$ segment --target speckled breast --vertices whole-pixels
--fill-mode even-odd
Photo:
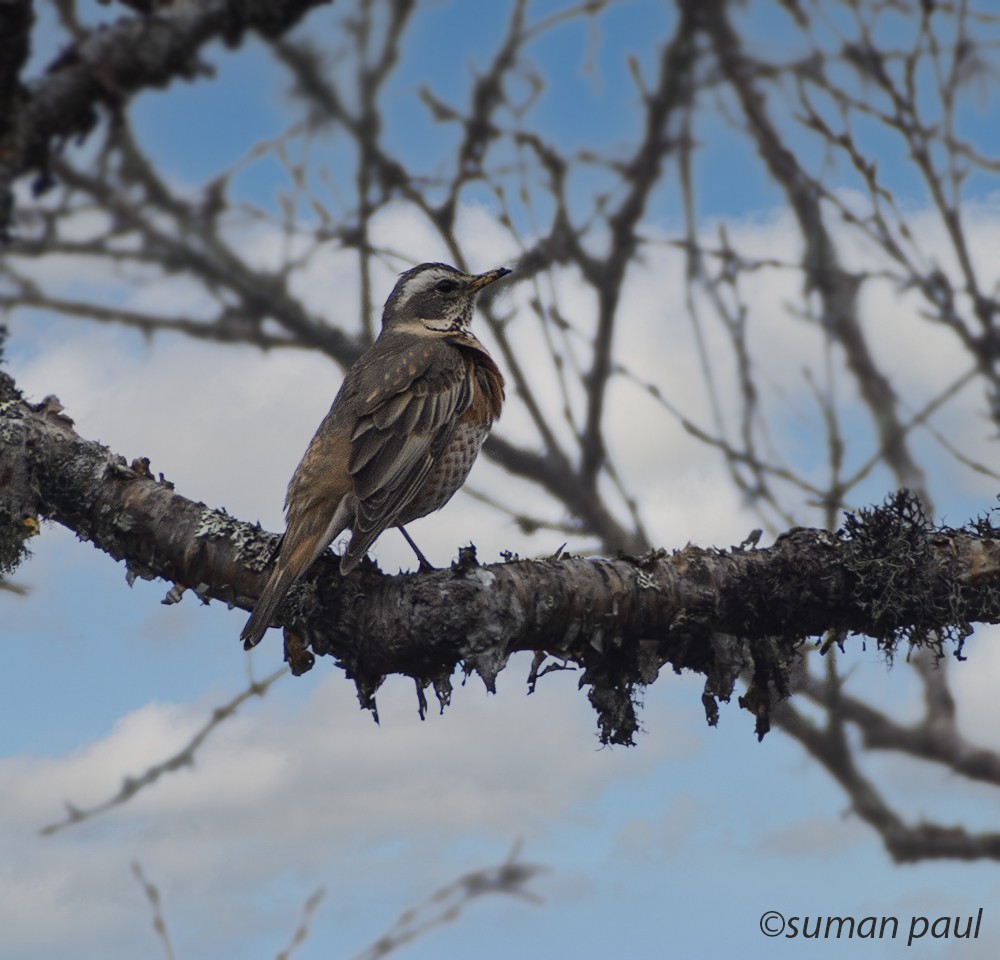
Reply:
[[[433,512],[444,506],[464,483],[477,457],[489,431],[490,424],[464,420],[457,425],[449,444],[414,497],[395,522],[399,524],[404,524]]]

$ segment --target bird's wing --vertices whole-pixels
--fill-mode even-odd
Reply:
[[[368,390],[358,390],[355,397],[356,423],[351,435],[351,450],[348,465],[358,502],[349,554],[360,557],[383,530],[394,524],[405,506],[411,501],[452,437],[457,421],[472,403],[473,387],[465,356],[441,338],[398,337],[384,339],[377,367],[383,376],[364,385]]]

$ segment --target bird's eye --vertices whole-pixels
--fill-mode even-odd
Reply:
[[[449,293],[455,291],[458,285],[455,281],[448,279],[442,279],[435,285],[435,289],[444,293]]]

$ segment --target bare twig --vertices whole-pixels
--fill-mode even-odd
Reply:
[[[548,868],[535,864],[524,863],[520,859],[521,841],[514,844],[506,861],[497,867],[486,868],[469,873],[434,892],[423,902],[403,912],[392,927],[365,950],[355,956],[354,960],[377,960],[415,940],[437,927],[453,922],[475,901],[484,896],[500,894],[515,897],[534,904],[542,903],[541,898],[527,887],[528,882]]]
[[[140,885],[151,909],[154,929],[163,948],[165,960],[174,960],[174,955],[163,915],[159,890],[154,884],[147,880],[138,861],[132,861],[132,871],[137,881]]]
[[[287,947],[277,954],[276,960],[289,960],[295,949],[305,941],[309,934],[309,923],[313,914],[327,893],[324,888],[320,887],[309,896],[304,905],[300,922],[294,933],[291,941]]]
[[[81,808],[67,802],[67,815],[65,819],[48,825],[39,831],[41,835],[51,835],[65,828],[82,822],[128,802],[139,792],[155,783],[163,776],[194,764],[196,752],[212,732],[223,722],[233,716],[241,705],[252,697],[262,697],[274,683],[289,672],[287,667],[283,667],[261,681],[253,681],[233,699],[214,710],[210,718],[185,747],[169,758],[148,768],[145,772],[135,777],[126,777],[117,793],[106,801],[88,808]]]

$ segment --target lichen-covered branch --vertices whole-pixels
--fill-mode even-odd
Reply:
[[[751,679],[741,704],[756,715],[759,735],[768,731],[773,703],[790,692],[790,672],[807,637],[858,632],[873,637],[890,657],[900,642],[942,650],[949,638],[960,648],[973,623],[1000,621],[1000,532],[984,521],[969,530],[935,529],[925,520],[915,499],[900,493],[883,507],[849,516],[840,532],[794,528],[765,550],[748,543],[725,551],[695,547],[611,559],[562,557],[479,565],[473,548],[464,549],[450,569],[414,575],[385,576],[372,565],[344,579],[329,558],[322,558],[280,609],[288,658],[295,673],[311,668],[315,654],[335,656],[355,681],[364,706],[375,709],[374,695],[387,673],[409,674],[422,691],[432,685],[442,706],[448,703],[454,669],[479,673],[489,688],[514,651],[529,650],[576,664],[597,713],[603,742],[632,742],[637,726],[635,695],[666,666],[705,675],[704,701],[710,722],[716,721],[718,700],[728,700],[741,674]],[[248,610],[261,589],[276,536],[180,495],[142,459],[128,464],[99,444],[80,438],[53,397],[34,407],[21,400],[10,378],[0,373],[0,563],[14,565],[20,543],[41,517],[61,523],[127,566],[129,576],[171,581],[170,601],[189,588],[204,600],[217,599]]]

